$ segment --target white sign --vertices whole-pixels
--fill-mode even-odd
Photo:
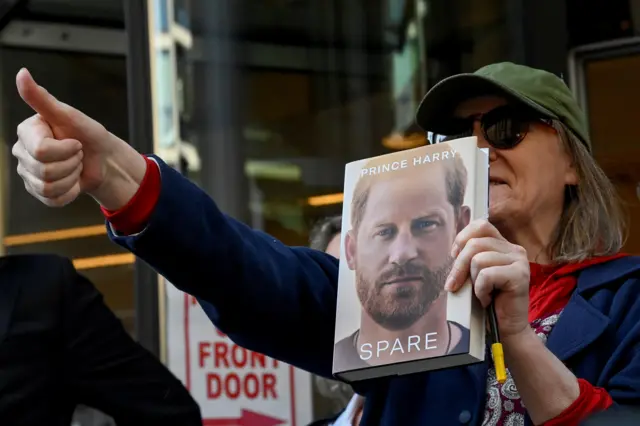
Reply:
[[[167,346],[167,366],[184,384],[200,406],[203,418],[203,426],[304,426],[312,421],[311,379],[309,374],[284,363],[240,347],[215,328],[195,298],[179,291],[165,279],[166,296]]]

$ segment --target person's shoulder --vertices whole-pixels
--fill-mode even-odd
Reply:
[[[636,297],[640,289],[640,256],[623,256],[588,267],[579,275],[577,289],[578,293],[588,301],[594,307],[620,324],[640,321],[640,298]]]
[[[452,355],[454,354],[465,353],[469,352],[470,340],[471,332],[470,334],[470,329],[454,321],[448,321],[450,325],[451,325],[458,329],[461,335],[459,341],[448,353]]]
[[[635,285],[640,282],[640,256],[628,255],[613,258],[609,260],[595,264],[584,269],[578,280],[578,289],[586,289],[604,286],[611,287],[626,283]]]
[[[5,279],[18,278],[22,281],[23,285],[33,285],[38,283],[49,282],[52,280],[60,281],[66,270],[73,270],[73,264],[71,260],[60,255],[44,253],[37,253],[33,254],[17,254],[7,255],[0,257],[0,276]]]
[[[36,267],[34,266],[49,268],[60,268],[72,266],[72,261],[68,258],[60,255],[49,253],[32,253],[30,254],[11,254],[0,257],[0,269],[16,270],[29,269]],[[47,271],[39,271],[44,273]]]
[[[353,346],[354,336],[356,332],[354,332],[335,343],[335,350],[336,356],[340,355],[341,356],[347,356],[345,355],[351,356],[354,351],[355,351],[355,347]]]
[[[68,279],[69,271],[73,270],[72,262],[67,258],[53,254],[15,254],[0,257],[0,282],[8,287],[16,288],[16,310],[22,312],[22,316],[32,321],[37,321],[41,320],[50,323],[59,311],[59,306],[63,301],[66,283],[74,280]]]
[[[344,371],[361,368],[370,367],[365,361],[361,359],[354,343],[356,334],[359,332],[355,330],[355,332],[338,341],[334,346],[334,370]]]
[[[62,264],[71,262],[71,260],[67,257],[53,253],[27,253],[23,254],[7,254],[0,257],[0,261],[2,265],[23,265],[25,264],[30,265],[35,263],[40,264],[60,265]]]

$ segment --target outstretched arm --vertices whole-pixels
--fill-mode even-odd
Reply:
[[[213,323],[239,345],[323,376],[331,376],[338,272],[338,261],[330,255],[303,247],[289,247],[265,233],[254,230],[222,213],[211,198],[194,184],[154,156],[149,162],[147,175],[133,200],[120,212],[105,212],[110,221],[109,234],[112,239],[148,263],[178,288],[206,302],[203,307]],[[112,227],[111,222],[127,232],[142,231],[131,235],[123,235]],[[148,217],[139,213],[144,211],[149,212]]]

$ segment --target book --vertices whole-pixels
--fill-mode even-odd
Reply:
[[[435,370],[476,363],[484,361],[486,334],[485,311],[473,292],[470,278],[457,293],[444,292],[444,284],[454,260],[450,253],[456,235],[472,220],[488,217],[489,168],[488,150],[479,148],[475,136],[447,141],[352,162],[345,165],[344,194],[333,364],[333,376],[346,382]]]

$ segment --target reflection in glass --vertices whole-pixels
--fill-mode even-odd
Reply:
[[[153,4],[155,27],[156,33],[165,33],[170,31],[170,24],[171,14],[169,11],[169,0],[153,0]]]
[[[426,143],[426,135],[414,125],[415,110],[423,94],[439,80],[454,73],[472,71],[485,64],[507,59],[506,2],[502,0],[422,0],[408,1],[375,0],[364,2],[191,0],[191,27],[195,37],[194,50],[178,61],[179,75],[191,76],[183,81],[185,107],[189,114],[181,123],[181,139],[195,147],[199,154],[201,169],[190,168],[188,175],[214,197],[222,210],[290,245],[308,245],[310,227],[322,217],[341,213],[344,167],[347,162],[396,150],[407,149]],[[314,397],[314,418],[325,417],[335,413],[332,404],[317,393]],[[187,87],[196,88],[191,97]]]
[[[190,0],[173,0],[174,16],[174,21],[178,24],[188,29],[192,28],[191,27],[191,22],[190,15],[191,13]]]

